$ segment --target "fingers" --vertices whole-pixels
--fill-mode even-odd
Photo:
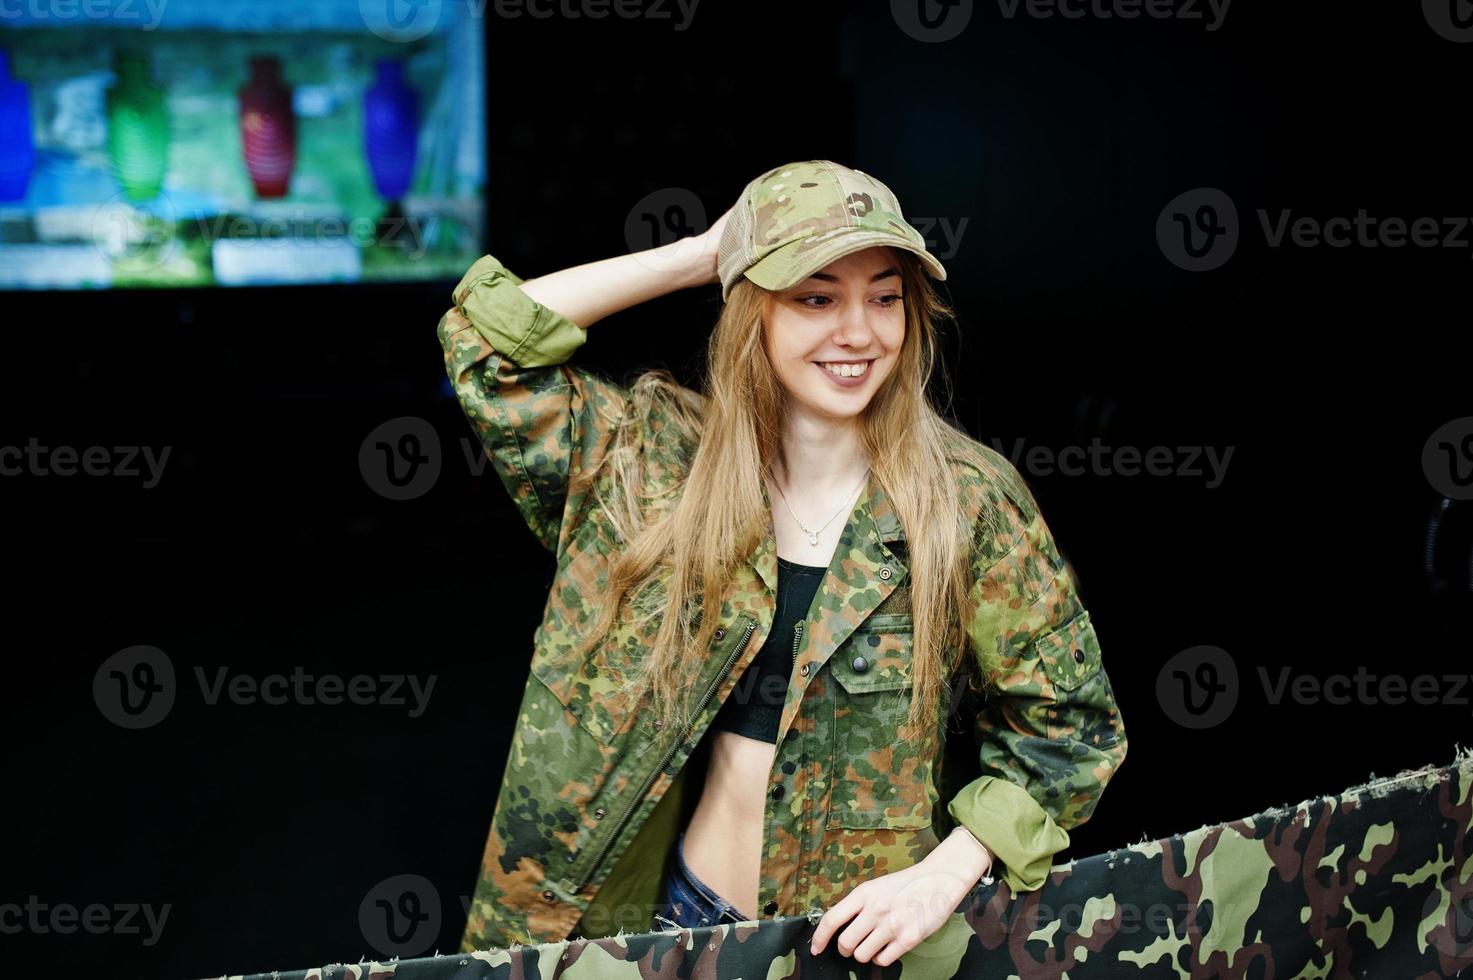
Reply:
[[[821,954],[832,937],[837,952],[858,961],[887,966],[917,946],[929,931],[931,919],[944,920],[947,909],[935,916],[927,915],[927,907],[934,902],[914,898],[905,903],[904,911],[877,897],[878,893],[862,884],[826,912],[817,924],[810,946],[813,955]]]
[[[901,937],[896,937],[877,954],[873,959],[874,964],[882,967],[890,965],[902,956],[914,949],[918,942],[905,939]]]
[[[811,953],[815,955],[822,952],[833,933],[847,922],[863,908],[864,902],[860,889],[862,885],[848,894],[836,904],[828,909],[819,920],[811,943]]]
[[[875,916],[870,923],[865,935],[857,933],[851,938],[849,932],[859,925],[859,920],[841,935],[837,944],[842,953],[847,943],[856,939],[860,940],[851,953],[845,953],[860,962],[869,962],[873,956],[889,945],[895,937],[889,916]]]

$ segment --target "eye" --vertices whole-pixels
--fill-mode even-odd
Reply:
[[[830,297],[822,294],[814,294],[796,298],[796,303],[816,309],[829,304],[831,301]],[[811,301],[821,301],[819,302],[809,302]]]
[[[878,297],[878,301],[884,306],[889,307],[894,305],[899,302],[904,298],[899,294],[892,294],[894,293]]]

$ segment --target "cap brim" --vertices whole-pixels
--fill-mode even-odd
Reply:
[[[948,277],[944,266],[923,247],[890,233],[858,228],[834,235],[818,245],[803,248],[804,240],[791,242],[773,251],[743,273],[746,277],[763,288],[775,291],[791,288],[832,262],[847,255],[872,247],[887,246],[908,251],[918,256],[931,277],[943,282]]]

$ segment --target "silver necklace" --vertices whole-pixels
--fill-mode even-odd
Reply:
[[[870,470],[868,466],[858,485],[851,491],[846,500],[835,513],[816,530],[811,530],[804,525],[792,509],[775,478],[773,483],[788,510],[797,524],[808,536],[810,545],[817,546],[819,542],[819,535],[839,514],[843,513],[856,492],[861,488],[869,476]]]

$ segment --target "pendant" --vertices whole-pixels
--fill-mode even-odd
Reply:
[[[809,540],[811,545],[817,546],[819,539],[817,533],[810,533]]]

